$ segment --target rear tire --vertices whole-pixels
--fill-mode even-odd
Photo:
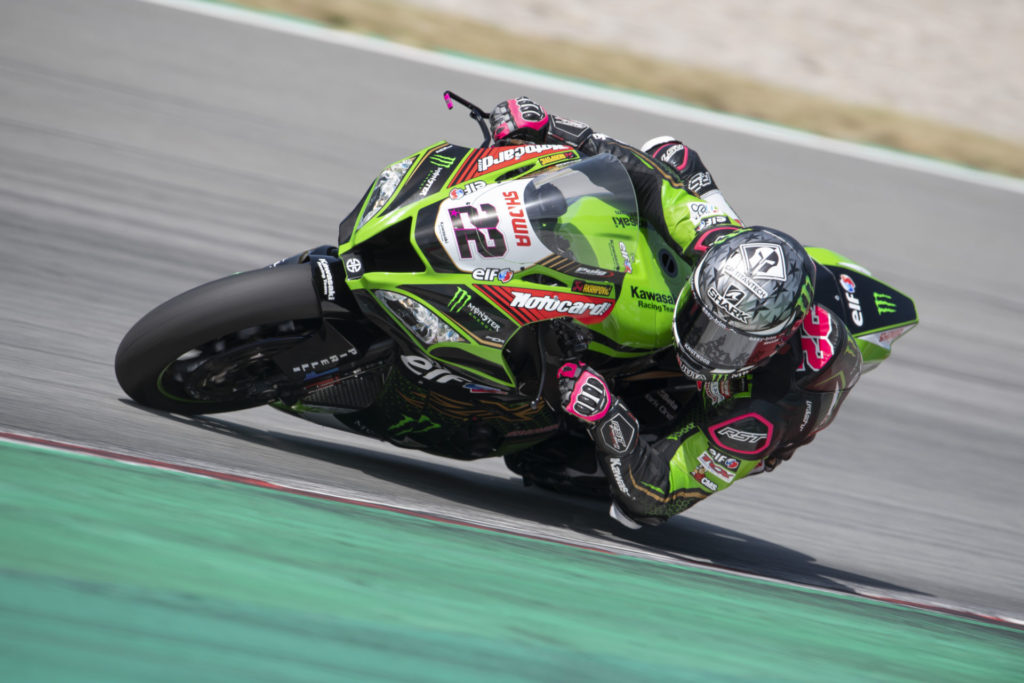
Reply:
[[[238,410],[270,403],[279,383],[288,381],[265,352],[291,346],[303,340],[321,324],[321,308],[309,264],[288,264],[273,268],[250,271],[208,283],[176,296],[147,314],[130,329],[119,346],[115,359],[115,371],[119,384],[132,399],[147,407],[182,414],[200,414]]]

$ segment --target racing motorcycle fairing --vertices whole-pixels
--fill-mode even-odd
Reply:
[[[348,286],[364,313],[410,343],[415,351],[478,381],[513,390],[518,383],[505,351],[511,339],[529,326],[556,320],[571,320],[589,329],[593,337],[588,350],[612,358],[639,358],[671,343],[671,306],[690,269],[655,233],[640,224],[634,191],[624,168],[609,154],[582,159],[570,148],[546,145],[469,149],[440,143],[385,169],[367,195],[355,220],[351,238],[338,248]]]

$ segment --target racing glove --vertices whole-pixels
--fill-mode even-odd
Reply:
[[[606,416],[611,406],[613,397],[605,381],[601,375],[589,369],[583,364],[569,362],[562,365],[557,372],[562,409],[571,415],[588,423],[596,423]]]
[[[499,143],[507,139],[512,138],[523,141],[539,143],[544,141],[551,116],[537,103],[526,96],[506,100],[495,106],[490,115],[490,127],[495,143]]]

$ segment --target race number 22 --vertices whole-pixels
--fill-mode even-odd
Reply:
[[[803,353],[803,360],[798,368],[799,372],[805,370],[807,365],[814,370],[821,370],[834,355],[834,348],[828,337],[832,331],[831,317],[816,304],[805,317],[801,327],[801,336],[800,340]]]
[[[469,259],[474,256],[469,244],[475,244],[479,256],[492,258],[504,256],[508,250],[504,236],[498,228],[499,220],[498,214],[493,205],[485,203],[477,207],[466,206],[449,209],[454,230],[455,240],[458,246],[460,258]]]

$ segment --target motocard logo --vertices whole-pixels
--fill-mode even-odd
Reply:
[[[489,285],[478,285],[477,289],[521,324],[525,324],[567,316],[575,318],[584,324],[594,324],[604,320],[611,312],[616,302],[584,295],[561,292],[539,291]]]
[[[501,169],[509,165],[543,155],[554,150],[567,150],[567,147],[560,145],[526,145],[520,146],[499,148],[494,152],[478,160],[477,169],[480,174]]]
[[[590,301],[581,301],[559,294],[539,296],[528,292],[515,292],[510,307],[548,312],[563,313],[574,316],[599,316],[609,311],[612,305],[608,302],[597,303]]]

